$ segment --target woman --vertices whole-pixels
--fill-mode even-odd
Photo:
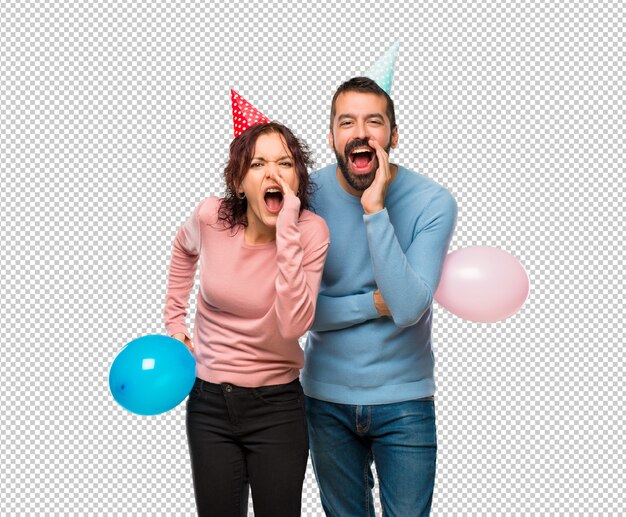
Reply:
[[[195,354],[197,379],[187,402],[187,430],[198,515],[237,516],[247,514],[248,486],[251,486],[255,516],[300,516],[301,494],[308,456],[308,442],[302,389],[298,373],[303,364],[303,353],[297,339],[311,327],[330,235],[323,219],[307,210],[311,186],[307,170],[311,163],[309,150],[283,125],[272,122],[254,125],[233,140],[225,173],[226,193],[224,198],[210,197],[201,202],[174,239],[164,314],[167,333],[187,344]],[[199,262],[200,278],[193,346],[185,322],[189,295]]]

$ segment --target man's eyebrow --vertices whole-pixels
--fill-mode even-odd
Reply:
[[[384,116],[380,113],[372,113],[365,116],[366,119],[377,118],[385,119],[384,118]],[[342,114],[338,116],[338,120],[341,120],[349,118],[356,118],[356,116],[348,113],[349,114]]]

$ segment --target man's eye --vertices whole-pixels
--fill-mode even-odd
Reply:
[[[371,123],[377,125],[379,125],[383,123],[379,120],[372,120]]]
[[[343,121],[345,122],[341,122],[340,125],[342,127],[344,127],[352,124],[352,122],[348,121]]]

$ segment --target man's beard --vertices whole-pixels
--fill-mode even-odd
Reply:
[[[345,159],[338,153],[337,149],[333,146],[333,150],[335,154],[338,166],[344,178],[349,185],[356,190],[362,192],[366,190],[371,185],[375,178],[376,172],[379,165],[377,161],[377,157],[374,150],[371,150],[374,154],[373,160],[376,160],[376,166],[371,173],[355,175],[349,168],[348,162],[349,158]],[[347,143],[344,152],[344,156],[348,157],[352,150],[359,147],[370,147],[367,139],[363,140],[357,139]],[[390,142],[384,149],[387,154],[389,154],[391,146]]]

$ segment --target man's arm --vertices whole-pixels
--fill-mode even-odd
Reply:
[[[369,139],[370,145],[375,149],[379,163],[374,180],[361,197],[374,276],[383,299],[381,304],[378,299],[379,310],[387,308],[395,324],[401,327],[411,325],[417,322],[431,305],[456,221],[457,207],[453,197],[444,189],[440,190],[430,202],[420,217],[420,226],[415,233],[413,241],[405,254],[399,244],[384,204],[388,187],[392,180],[391,168],[387,152],[373,139]]]
[[[348,296],[334,297],[322,294],[318,296],[314,323],[310,330],[315,331],[320,331],[337,330],[350,327],[368,320],[380,317],[375,305],[374,300],[373,291]]]
[[[431,201],[420,217],[420,225],[411,244],[405,254],[400,246],[386,209],[364,216],[368,238],[373,270],[377,285],[396,325],[403,327],[415,324],[430,306],[440,278],[441,272],[456,221],[457,207],[453,197],[443,188]]]

